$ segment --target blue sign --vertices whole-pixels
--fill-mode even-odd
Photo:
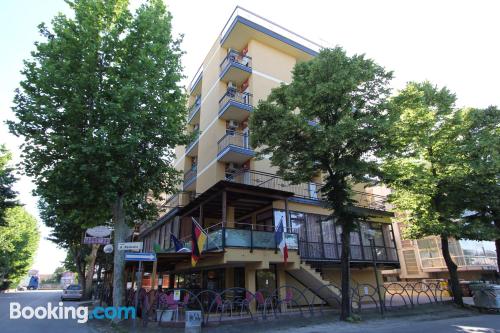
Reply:
[[[125,261],[156,261],[156,255],[155,253],[141,252],[126,252],[125,255]]]

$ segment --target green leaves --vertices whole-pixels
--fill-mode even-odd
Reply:
[[[77,0],[68,3],[74,11],[74,18],[60,14],[54,18],[50,29],[42,24],[39,28],[46,41],[37,43],[31,59],[25,62],[24,77],[14,99],[14,108],[18,121],[8,123],[12,132],[25,138],[23,167],[26,173],[35,179],[38,194],[57,211],[56,215],[65,220],[79,212],[78,220],[82,223],[91,215],[95,224],[102,223],[110,218],[110,207],[118,194],[126,196],[129,217],[143,215],[136,209],[138,197],[145,201],[147,194],[170,193],[178,182],[177,173],[170,165],[174,158],[173,147],[186,141],[183,131],[186,117],[184,90],[178,85],[182,75],[180,41],[172,36],[171,18],[162,1],[153,0],[143,3],[134,14],[128,10],[128,0]]]
[[[32,216],[22,207],[16,207],[7,209],[5,213],[5,218],[6,224],[0,227],[0,278],[7,279],[12,286],[15,286],[28,271],[33,262],[34,255],[37,249],[40,236],[37,225],[36,219]]]
[[[7,209],[17,206],[19,204],[16,198],[18,193],[12,188],[16,180],[14,173],[14,169],[9,166],[11,159],[11,154],[7,150],[4,145],[0,145],[0,226],[5,225],[5,214]]]
[[[260,155],[270,155],[272,164],[279,167],[279,173],[286,178],[295,182],[309,181],[320,174],[325,174],[326,186],[322,192],[328,194],[324,197],[333,205],[336,214],[349,215],[347,207],[350,202],[349,188],[353,182],[368,181],[367,176],[375,174],[375,163],[367,157],[378,147],[383,122],[386,116],[386,99],[389,93],[388,83],[393,75],[362,55],[347,56],[343,48],[332,49],[325,49],[313,60],[296,64],[293,73],[293,81],[288,85],[283,85],[273,90],[266,101],[260,101],[250,120],[252,146],[261,148]]]
[[[456,96],[445,88],[439,88],[428,82],[419,83],[411,82],[390,101],[391,110],[384,141],[384,148],[378,153],[384,160],[382,167],[384,181],[394,190],[390,198],[399,210],[406,212],[411,236],[416,238],[431,235],[444,235],[457,238],[465,237],[482,240],[485,234],[477,224],[471,228],[472,220],[464,216],[470,216],[472,211],[485,213],[495,200],[481,194],[481,189],[492,183],[491,189],[498,192],[498,150],[499,144],[498,119],[498,111],[493,108],[484,113],[467,109],[457,110],[454,104]],[[490,170],[483,173],[479,164]],[[487,113],[489,119],[481,119]],[[488,204],[478,204],[479,201]]]

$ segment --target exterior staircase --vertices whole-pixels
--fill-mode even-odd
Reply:
[[[326,302],[331,306],[338,306],[341,298],[340,292],[336,287],[329,286],[330,282],[324,279],[321,274],[315,269],[308,264],[301,261],[299,268],[286,271],[292,276],[292,277],[303,285],[310,289],[318,298]]]

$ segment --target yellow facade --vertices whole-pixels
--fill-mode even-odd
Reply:
[[[247,120],[258,101],[266,98],[272,89],[292,81],[292,70],[296,63],[312,59],[319,49],[311,49],[311,41],[294,34],[286,36],[281,27],[256,19],[236,15],[232,17],[209,51],[190,87],[189,105],[194,109],[200,101],[199,111],[191,112],[187,132],[201,131],[195,144],[176,148],[175,168],[186,175],[180,189],[183,200],[172,199],[165,216],[141,234],[146,251],[152,250],[155,244],[165,252],[164,267],[160,261],[158,270],[175,274],[197,271],[205,279],[210,275],[218,274],[225,277],[224,288],[235,286],[237,279],[233,276],[240,274],[247,289],[253,291],[262,287],[259,276],[273,270],[277,287],[285,285],[300,285],[301,289],[339,281],[338,265],[339,259],[338,229],[328,217],[332,212],[321,202],[320,185],[312,181],[306,184],[293,185],[276,176],[276,169],[271,166],[269,159],[256,160],[248,141],[251,131]],[[380,266],[398,266],[398,260],[390,229],[390,215],[378,189],[366,189],[361,185],[356,185],[357,209],[367,217],[362,223],[364,228],[375,226],[379,236],[374,249],[360,231],[353,235],[353,281],[374,283],[371,251],[376,250]],[[170,234],[188,243],[192,217],[203,226],[216,245],[206,249],[196,268],[192,268],[185,255],[172,260]],[[290,251],[287,265],[283,264],[283,257],[274,242],[275,227],[283,220]]]

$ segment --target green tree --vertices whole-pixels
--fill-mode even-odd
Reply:
[[[14,173],[14,169],[9,166],[11,159],[11,153],[7,151],[4,145],[0,145],[0,226],[5,224],[5,214],[7,209],[14,207],[18,205],[17,196],[17,192],[13,191],[13,186],[16,180]]]
[[[25,276],[33,263],[34,255],[37,249],[40,235],[38,229],[36,219],[31,215],[21,206],[7,209],[5,215],[6,224],[0,227],[0,280],[6,281],[9,285],[13,286],[17,285],[22,277]]]
[[[367,183],[371,180],[367,176],[376,174],[376,163],[367,156],[378,147],[379,124],[385,117],[385,102],[389,93],[388,84],[393,75],[362,55],[347,56],[342,48],[324,49],[311,61],[299,63],[294,67],[292,83],[273,89],[266,101],[260,101],[250,120],[252,146],[260,148],[260,156],[270,155],[271,164],[279,168],[278,174],[295,183],[306,182],[319,175],[324,175],[324,186],[321,190],[323,198],[329,205],[333,212],[332,217],[342,228],[342,252],[341,256],[342,278],[341,284],[342,296],[342,306],[341,319],[345,320],[351,316],[350,291],[350,233],[356,229],[355,219],[360,216],[353,207],[354,200],[351,188],[354,183],[361,182]]]
[[[147,197],[156,198],[162,193],[171,193],[179,180],[178,173],[172,166],[175,146],[187,142],[183,133],[186,117],[186,96],[179,82],[182,77],[180,41],[172,36],[171,16],[161,0],[150,0],[141,5],[135,13],[130,13],[127,0],[76,0],[67,2],[74,11],[74,18],[60,14],[53,19],[51,31],[42,23],[40,30],[45,41],[37,43],[31,59],[26,61],[22,72],[25,77],[16,93],[14,111],[20,121],[9,123],[12,133],[25,137],[23,166],[27,174],[34,177],[39,194],[43,197],[56,194],[58,200],[69,201],[70,205],[80,204],[92,210],[107,209],[113,221],[115,249],[130,233],[127,222],[131,222],[138,212],[152,216],[154,205],[148,205]],[[114,252],[114,278],[113,301],[115,306],[122,306],[124,299],[124,255],[119,251]]]
[[[460,188],[452,193],[459,196],[461,200],[457,200],[459,210],[469,210],[464,212],[471,224],[472,231],[475,235],[479,231],[483,231],[483,239],[495,240],[497,256],[497,260],[500,264],[500,141],[500,110],[493,105],[485,109],[469,108],[460,110],[457,114],[457,123],[461,124],[462,131],[456,143],[459,148],[460,166],[464,170]]]
[[[449,238],[461,239],[464,235],[466,222],[462,217],[462,209],[456,209],[460,204],[460,196],[452,195],[460,186],[464,169],[458,164],[459,148],[455,141],[460,137],[461,125],[457,121],[455,105],[456,97],[447,88],[439,88],[428,82],[419,83],[411,82],[391,100],[391,117],[387,124],[386,141],[381,154],[384,158],[383,167],[383,180],[393,191],[390,198],[398,210],[403,211],[408,234],[411,238],[419,238],[432,235],[440,236],[442,252],[450,275],[451,287],[456,304],[463,305],[462,295],[458,282],[457,266],[450,255]]]

